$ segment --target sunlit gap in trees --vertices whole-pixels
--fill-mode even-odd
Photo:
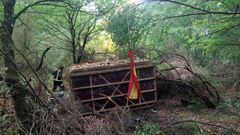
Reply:
[[[132,4],[139,4],[147,0],[129,0],[129,2],[127,3]]]
[[[95,3],[96,2],[91,2],[89,3],[83,7],[83,11],[84,10],[88,12],[97,12],[97,7]]]

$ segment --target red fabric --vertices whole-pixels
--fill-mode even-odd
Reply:
[[[128,90],[128,97],[129,99],[132,89],[133,91],[133,88],[134,84],[137,90],[138,99],[140,96],[141,96],[139,84],[137,77],[138,76],[135,76],[134,72],[134,68],[133,53],[131,49],[130,49],[128,53],[128,55],[130,59],[130,80]]]

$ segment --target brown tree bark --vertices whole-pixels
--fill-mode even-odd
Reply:
[[[44,5],[44,4],[48,5],[47,1],[48,2],[59,2],[62,0],[40,0],[28,5],[21,10],[17,13],[15,15],[14,11],[16,0],[1,0],[4,10],[4,15],[3,20],[0,20],[1,25],[0,28],[0,39],[2,47],[2,48],[1,52],[4,57],[4,64],[6,68],[7,69],[5,73],[6,75],[6,82],[9,88],[10,88],[11,98],[12,96],[15,112],[17,117],[20,121],[24,130],[28,133],[27,131],[29,130],[32,125],[33,121],[32,120],[32,114],[33,110],[30,105],[27,101],[26,99],[28,95],[28,90],[25,85],[21,82],[21,76],[17,67],[15,63],[15,52],[14,54],[15,47],[14,43],[12,39],[12,36],[15,24],[17,18],[27,10],[30,8],[40,4]]]
[[[23,127],[26,128],[28,127],[30,116],[30,110],[25,99],[26,98],[27,90],[24,86],[20,81],[20,77],[17,71],[15,63],[14,44],[12,40],[12,35],[14,27],[15,22],[14,15],[14,8],[16,1],[17,0],[4,0],[2,1],[4,8],[4,18],[2,22],[2,26],[0,30],[0,40],[1,40],[4,58],[4,63],[7,70],[6,71],[6,80],[7,84],[10,89],[11,94],[13,101],[15,111],[16,115],[19,119],[21,122]]]

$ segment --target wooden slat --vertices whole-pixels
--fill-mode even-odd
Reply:
[[[107,99],[106,97],[100,97],[98,98],[88,99],[82,100],[78,100],[82,103],[84,103],[94,101],[100,100]],[[125,96],[126,98],[127,94],[128,93],[123,93],[125,94],[113,95],[110,97],[113,98]],[[157,90],[155,89],[149,89],[151,90],[141,91],[142,94],[147,93],[154,92]]]
[[[130,108],[134,110],[136,109],[149,107],[154,106],[152,105],[156,102],[155,101],[151,101],[151,102],[136,104],[137,105],[129,105]],[[97,111],[95,112],[100,113],[116,110],[118,110],[118,108],[114,107],[115,108],[110,108]],[[84,115],[90,115],[95,113],[92,112],[85,112],[80,114]],[[121,106],[122,109],[123,107],[123,109],[127,107],[125,106]],[[144,105],[146,106],[143,106]]]
[[[86,89],[93,88],[102,87],[114,85],[121,84],[125,84],[130,82],[128,81],[121,81],[123,82],[118,82],[103,84],[91,86],[81,87],[73,88],[72,90],[74,91]],[[155,80],[155,77],[149,77],[151,78],[138,79],[139,82],[143,81],[154,80]]]
[[[115,68],[110,68],[102,70],[94,71],[78,72],[74,72],[69,74],[71,75],[68,76],[72,77],[74,77],[78,76],[76,77],[90,75],[105,73],[117,72],[119,71],[130,70],[130,68],[128,65],[127,67]],[[146,68],[150,68],[154,66],[150,65],[142,65],[140,66],[135,66],[136,70]]]
[[[108,62],[111,64],[109,64],[105,62],[88,63],[79,64],[70,66],[68,69],[69,69],[69,76],[72,73],[82,72],[95,71],[107,69],[118,69],[124,67],[129,67],[129,63],[130,64],[128,60],[119,60],[121,61],[116,60],[118,61],[114,61]],[[135,61],[135,67],[147,66],[148,65],[153,67],[153,64],[149,61],[145,60],[141,61],[143,60],[139,61]]]

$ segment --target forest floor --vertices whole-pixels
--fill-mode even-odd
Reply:
[[[191,135],[227,135],[236,134],[240,133],[240,112],[232,108],[222,107],[215,109],[207,109],[202,106],[198,105],[192,105],[185,107],[175,98],[170,99],[162,99],[157,102],[153,109],[149,109],[141,110],[135,112],[141,116],[138,117],[144,117],[145,122],[150,125],[158,124],[161,132],[159,133],[164,134]]]
[[[158,135],[156,134],[165,135],[240,135],[240,108],[239,106],[240,102],[238,102],[238,108],[234,107],[231,101],[237,96],[235,95],[240,95],[239,91],[228,90],[228,92],[221,93],[222,100],[218,105],[216,109],[209,109],[202,105],[198,104],[194,104],[187,106],[183,106],[181,102],[178,98],[174,97],[169,97],[161,98],[155,103],[153,107],[133,111],[129,110],[122,112],[109,112],[104,114],[93,116],[88,116],[84,117],[86,123],[85,128],[87,134],[101,134],[106,135],[110,134],[114,134],[147,135]]]
[[[238,102],[238,108],[234,107],[231,102],[236,96],[240,97],[240,91],[236,90],[229,90],[220,94],[222,99],[216,109],[209,109],[204,106],[198,104],[194,104],[187,106],[183,106],[180,100],[174,97],[169,97],[161,98],[155,103],[153,107],[133,111],[129,110],[122,112],[117,111],[110,112],[93,116],[78,117],[84,120],[84,124],[83,125],[86,135],[94,135],[98,134],[105,135],[113,135],[111,134],[120,135],[186,135],[240,135],[240,102]],[[65,123],[70,126],[78,119],[71,119]],[[15,124],[9,128],[15,129]],[[76,131],[75,135],[79,135],[79,131]],[[13,121],[8,120],[8,123],[13,123]],[[7,134],[9,132],[4,132]],[[240,98],[237,99],[240,101]]]
[[[225,94],[222,101],[216,109],[209,109],[203,106],[195,104],[186,107],[182,105],[179,99],[172,97],[162,98],[158,100],[153,107],[133,111],[129,110],[123,112],[115,111],[93,116],[93,115],[82,117],[80,118],[85,121],[83,125],[86,135],[97,135],[95,134],[110,135],[114,134],[117,135],[182,135],[240,135],[240,110],[230,105],[227,101],[233,97],[230,97],[240,93],[240,92],[235,93]],[[74,123],[72,119],[66,123],[70,124]],[[77,130],[76,135],[80,133]]]
[[[86,116],[85,118],[87,125],[86,131],[90,131],[89,134],[99,133],[104,134],[119,134],[123,135],[127,134],[132,135],[240,135],[240,111],[236,108],[230,107],[232,106],[227,106],[225,102],[221,103],[216,109],[209,109],[203,106],[199,105],[191,105],[187,107],[183,106],[179,100],[175,98],[166,98],[158,100],[156,104],[152,107],[133,111],[119,112],[110,112],[103,115],[103,117]],[[98,127],[99,131],[92,131]],[[112,132],[106,132],[106,130],[110,131]]]

